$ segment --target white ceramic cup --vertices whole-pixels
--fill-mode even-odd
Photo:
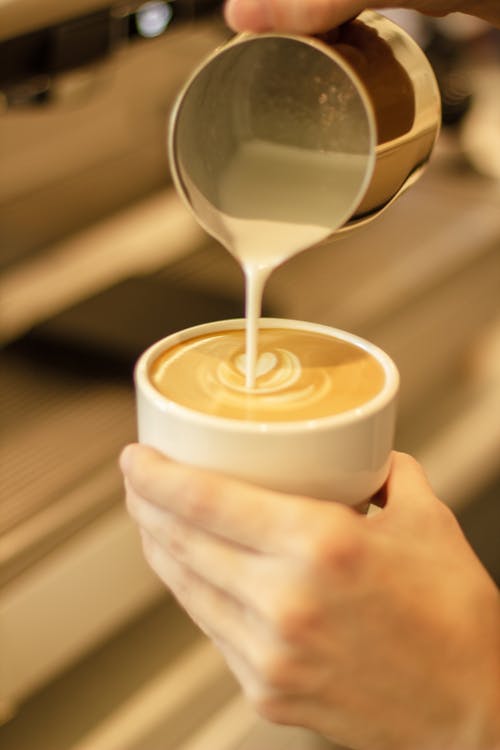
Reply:
[[[260,328],[281,328],[314,332],[350,343],[368,352],[381,364],[385,373],[385,382],[381,391],[362,406],[339,414],[303,421],[262,423],[211,416],[180,405],[163,396],[153,385],[149,375],[152,365],[164,351],[184,341],[210,333],[245,328],[244,318],[203,324],[173,334],[152,345],[139,359],[135,372],[139,441],[157,449],[172,459],[202,468],[212,470],[279,491],[338,501],[353,506],[361,506],[381,488],[387,478],[394,434],[399,376],[396,366],[386,353],[371,343],[350,333],[313,323],[280,319],[261,319]]]

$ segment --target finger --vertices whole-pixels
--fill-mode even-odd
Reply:
[[[385,490],[386,502],[382,512],[373,517],[374,521],[383,524],[396,525],[407,530],[413,530],[421,536],[425,531],[430,529],[437,516],[448,517],[450,510],[444,503],[437,498],[427,478],[423,468],[416,459],[405,453],[393,452],[391,466]]]
[[[264,557],[239,546],[235,546],[221,538],[205,532],[187,523],[181,519],[139,497],[132,488],[127,488],[127,506],[132,517],[160,546],[165,552],[199,578],[236,599],[244,606],[256,610],[263,618],[272,607],[274,602],[273,589],[274,568],[278,566],[275,558]]]
[[[151,568],[172,593],[181,606],[204,632],[211,637],[227,637],[229,632],[239,632],[238,622],[243,619],[240,605],[225,593],[211,586],[197,577],[187,568],[165,552],[152,536],[146,530],[141,530],[141,536],[144,555]]]
[[[288,560],[256,554],[196,528],[138,496],[130,487],[127,492],[127,504],[131,515],[139,525],[161,548],[167,556],[171,558],[199,580],[226,594],[240,604],[242,608],[258,617],[266,629],[277,637],[283,637],[298,630],[302,633],[314,630],[316,619],[313,605],[318,594],[316,589],[321,571],[315,569],[313,573],[309,570],[310,560]]]
[[[426,502],[433,493],[423,468],[415,458],[408,454],[394,451],[392,455],[391,466],[386,487],[386,506],[390,509],[410,504],[413,506],[417,503],[421,504]]]
[[[121,456],[121,467],[129,483],[137,494],[154,504],[178,516],[191,524],[251,550],[277,555],[295,553],[302,550],[306,541],[304,533],[305,528],[322,527],[327,516],[333,524],[337,519],[339,525],[355,514],[344,506],[275,492],[209,472],[195,469],[170,461],[153,449],[144,446],[135,445],[127,447]]]
[[[286,700],[295,696],[309,697],[318,691],[318,684],[324,682],[324,662],[308,652],[303,653],[281,641],[245,608],[231,598],[194,576],[175,560],[169,556],[146,531],[142,535],[145,556],[155,572],[168,587],[185,610],[202,631],[216,643],[228,660],[235,674],[252,700],[276,696]]]
[[[256,656],[259,652],[261,643],[269,643],[273,638],[265,623],[248,608],[226,593],[208,583],[194,574],[184,565],[168,554],[158,542],[146,531],[142,530],[141,535],[145,557],[153,570],[168,588],[193,620],[211,639],[230,644],[238,651],[241,657],[250,663],[259,661]]]
[[[323,671],[323,665],[313,665],[288,654],[280,648],[280,643],[259,644],[257,648],[244,648],[242,643],[234,644],[218,638],[212,638],[224,656],[231,669],[243,687],[248,698],[253,701],[257,701],[262,698],[276,696],[289,697],[296,696],[309,697],[313,695],[318,681],[316,673]],[[247,643],[252,644],[253,636]]]
[[[225,15],[226,21],[231,28],[237,31],[242,31],[246,30],[258,32],[274,30],[296,33],[316,33],[329,30],[353,17],[359,13],[364,5],[357,0],[228,0],[225,7]]]

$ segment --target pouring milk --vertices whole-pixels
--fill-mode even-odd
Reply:
[[[266,281],[273,270],[293,255],[322,241],[349,218],[352,212],[353,197],[364,184],[366,173],[366,157],[361,155],[320,151],[282,145],[261,140],[251,140],[240,145],[221,176],[219,188],[220,218],[225,230],[221,239],[226,247],[242,266],[246,283],[246,352],[243,366],[248,390],[254,388],[259,366],[258,349],[258,331],[263,293]]]

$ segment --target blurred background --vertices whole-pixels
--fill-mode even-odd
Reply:
[[[218,0],[178,0],[140,3],[105,0],[0,0],[0,334],[3,345],[0,395],[2,410],[0,541],[0,744],[3,750],[304,750],[326,746],[307,732],[275,728],[256,718],[239,694],[220,658],[164,591],[143,562],[136,532],[126,515],[116,459],[121,447],[136,437],[131,367],[139,352],[156,339],[186,325],[243,314],[243,280],[231,256],[202,232],[177,198],[170,183],[165,144],[166,119],[177,90],[198,61],[229,35],[222,22]],[[309,320],[344,328],[371,339],[391,354],[403,375],[397,448],[414,453],[423,463],[438,494],[452,507],[481,560],[499,583],[500,390],[500,32],[463,15],[430,21],[408,12],[391,14],[423,45],[436,71],[443,98],[443,131],[433,159],[423,179],[376,222],[348,236],[295,257],[272,275],[265,297],[266,314]]]

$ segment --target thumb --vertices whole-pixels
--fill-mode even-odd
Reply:
[[[235,31],[251,31],[258,32],[274,30],[298,33],[317,33],[327,31],[357,15],[366,6],[357,0],[227,0],[225,8],[225,16],[227,24]]]
[[[407,524],[409,520],[418,521],[430,513],[434,514],[438,507],[444,508],[446,507],[436,496],[430,485],[423,468],[416,459],[406,453],[393,452],[389,476],[385,487],[386,501],[384,511],[385,521],[390,522],[403,521]]]

